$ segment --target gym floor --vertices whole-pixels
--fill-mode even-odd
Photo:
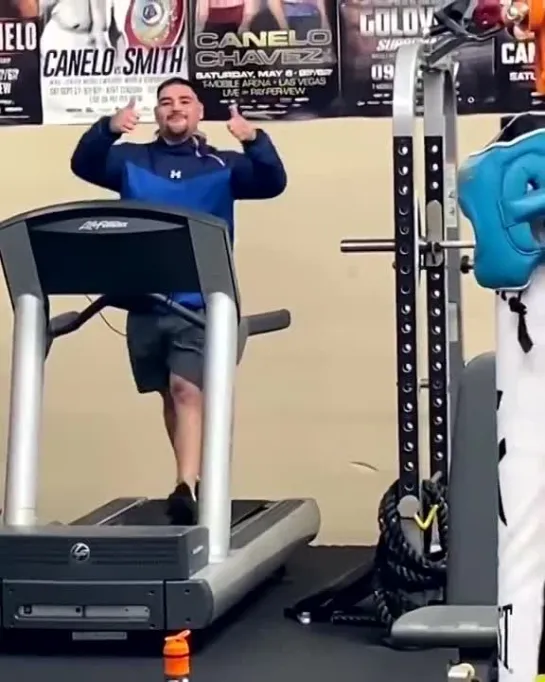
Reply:
[[[208,636],[193,659],[192,682],[293,682],[359,682],[363,679],[373,682],[390,682],[394,679],[411,682],[444,678],[449,651],[399,652],[386,648],[379,643],[376,632],[359,628],[321,625],[304,627],[283,618],[283,608],[371,557],[371,549],[359,547],[318,547],[301,550],[290,562],[282,582],[265,588],[255,595],[229,619]],[[58,655],[49,647],[46,654],[13,653],[0,656],[0,679],[12,682],[60,682],[64,679],[87,682],[163,682],[161,657],[147,650],[135,656],[134,652],[85,651],[70,655]],[[29,641],[29,650],[36,651],[36,641]],[[156,651],[160,651],[159,641]]]

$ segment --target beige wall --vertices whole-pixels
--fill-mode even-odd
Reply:
[[[273,125],[269,128],[287,165],[289,188],[281,199],[239,205],[237,259],[245,312],[285,306],[293,310],[292,330],[251,342],[239,376],[234,485],[236,495],[263,496],[316,495],[323,511],[323,542],[358,543],[374,539],[376,510],[382,491],[396,477],[393,296],[392,260],[387,256],[340,256],[339,239],[348,236],[391,236],[390,122],[386,120],[337,120]],[[126,494],[160,495],[170,491],[173,459],[162,431],[157,398],[138,396],[133,388],[123,340],[98,319],[76,335],[57,342],[48,363],[41,488],[42,519],[68,519],[109,498]],[[51,203],[101,196],[101,192],[71,177],[68,157],[83,129],[79,127],[1,128],[0,137],[4,165],[0,217]],[[467,277],[465,283],[466,354],[470,356],[489,348],[492,342],[492,300]],[[12,311],[2,288],[0,310],[4,322],[0,336],[0,441],[5,443]],[[497,130],[498,117],[474,117],[461,120],[459,131],[461,157],[488,141]],[[232,145],[222,124],[211,124],[205,129],[216,146]],[[85,306],[85,299],[58,300],[56,310]],[[123,314],[109,311],[108,320],[122,330]],[[153,129],[144,127],[138,136],[145,140]]]

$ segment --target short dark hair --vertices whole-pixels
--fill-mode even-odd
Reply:
[[[158,86],[157,91],[157,99],[159,99],[163,90],[168,87],[172,85],[180,85],[185,86],[189,88],[194,92],[198,99],[200,99],[199,90],[196,86],[194,82],[188,79],[182,77],[174,76],[164,81]]]

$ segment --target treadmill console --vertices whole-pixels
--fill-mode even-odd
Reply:
[[[137,295],[155,292],[159,293],[224,291],[239,301],[230,243],[226,223],[211,216],[130,201],[109,200],[63,204],[44,208],[11,218],[0,224],[0,254],[12,300],[23,293],[34,293],[42,296],[88,294]]]

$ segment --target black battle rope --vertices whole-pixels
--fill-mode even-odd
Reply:
[[[445,485],[429,480],[422,482],[422,505],[425,510],[436,506],[436,519],[441,550],[427,556],[419,553],[407,540],[403,531],[402,522],[398,509],[399,501],[399,485],[397,481],[385,492],[379,506],[378,519],[380,534],[375,556],[373,570],[373,600],[378,623],[390,631],[393,624],[401,615],[422,606],[422,593],[427,591],[439,592],[443,595],[446,584],[446,563],[448,535],[448,510]]]

